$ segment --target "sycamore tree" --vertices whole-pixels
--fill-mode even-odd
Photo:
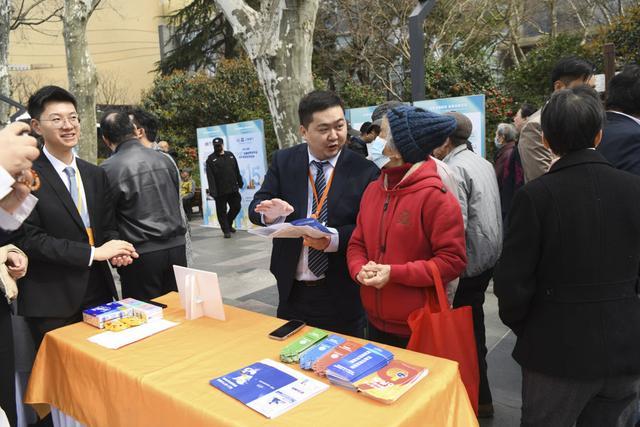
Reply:
[[[97,163],[96,109],[96,98],[97,76],[96,69],[89,52],[86,34],[87,24],[92,14],[102,0],[64,0],[63,21],[63,31],[67,64],[68,83],[70,92],[76,97],[78,104],[78,109],[81,119],[81,135],[79,147],[79,156],[92,163]]]
[[[313,89],[312,64],[313,38],[315,23],[319,0],[263,0],[258,8],[251,7],[245,0],[215,0],[216,6],[224,15],[249,58],[256,68],[259,80],[268,102],[278,143],[281,148],[292,146],[299,142],[297,107],[302,96]]]

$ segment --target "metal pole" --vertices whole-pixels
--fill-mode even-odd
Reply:
[[[423,24],[426,17],[430,12],[435,4],[436,0],[420,0],[409,17],[409,32],[410,54],[410,67],[412,87],[412,101],[419,101],[425,99],[425,77],[424,54],[425,41],[424,37]]]

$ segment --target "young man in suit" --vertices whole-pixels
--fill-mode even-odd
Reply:
[[[379,170],[374,164],[349,150],[343,149],[347,139],[347,129],[342,100],[332,91],[314,91],[304,96],[299,105],[300,133],[306,143],[276,152],[260,190],[256,193],[249,209],[251,221],[259,226],[314,216],[333,232],[332,238],[274,239],[270,270],[276,276],[279,295],[278,317],[285,319],[300,319],[313,326],[356,336],[364,336],[364,316],[357,286],[350,277],[346,263],[346,248],[355,226],[361,197],[368,184],[378,176]]]
[[[31,96],[28,105],[32,129],[44,139],[43,151],[32,167],[40,177],[41,187],[32,193],[40,200],[24,224],[16,244],[29,256],[28,274],[21,280],[18,301],[19,313],[25,317],[37,348],[47,332],[82,320],[82,310],[111,301],[117,294],[107,260],[120,264],[128,264],[138,255],[130,243],[119,240],[112,205],[108,195],[107,177],[100,168],[76,157],[72,150],[78,143],[80,131],[76,100],[71,93],[57,86],[45,86]]]
[[[608,88],[606,105],[607,109],[606,116],[606,122],[604,127],[602,140],[597,150],[617,168],[640,176],[640,65],[628,65],[623,71],[612,78]]]
[[[523,186],[515,196],[501,258],[494,273],[494,290],[498,298],[500,318],[517,336],[513,356],[523,369],[521,426],[634,426],[640,375],[640,301],[638,297],[638,273],[640,266],[640,177],[613,168],[593,147],[600,143],[604,113],[598,94],[584,86],[557,91],[542,110],[541,122],[545,143],[559,158],[545,175]]]

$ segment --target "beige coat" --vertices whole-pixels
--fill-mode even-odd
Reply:
[[[537,110],[534,114],[530,116],[527,122],[521,130],[518,147],[524,173],[525,183],[530,181],[542,175],[548,171],[555,157],[551,151],[543,145],[542,139],[541,118],[541,110]]]

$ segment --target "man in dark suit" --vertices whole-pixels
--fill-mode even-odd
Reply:
[[[41,179],[41,188],[33,193],[40,200],[24,224],[16,244],[29,256],[29,273],[21,280],[18,301],[19,314],[25,316],[36,346],[40,344],[46,332],[82,320],[82,309],[109,302],[117,296],[112,276],[106,261],[112,259],[119,264],[130,263],[137,254],[130,243],[116,239],[118,235],[112,205],[107,192],[107,177],[101,169],[76,157],[72,150],[78,143],[80,129],[75,97],[64,89],[54,86],[45,86],[30,97],[28,107],[33,130],[45,140],[42,153],[32,166]]]
[[[606,105],[607,109],[602,141],[597,150],[610,162],[617,168],[640,176],[640,65],[628,65],[623,71],[612,78],[608,89]]]
[[[306,143],[276,152],[261,188],[255,195],[249,209],[251,221],[260,226],[314,216],[332,231],[332,238],[274,239],[270,270],[276,278],[279,294],[278,317],[285,319],[297,318],[314,326],[356,336],[363,336],[364,316],[360,300],[358,287],[350,278],[346,263],[346,246],[355,227],[361,197],[368,184],[378,176],[379,170],[373,163],[344,148],[347,138],[347,128],[342,101],[336,94],[326,91],[315,91],[306,95],[299,104],[300,132]]]
[[[597,92],[584,86],[556,92],[542,111],[541,124],[545,143],[559,157],[548,173],[522,187],[515,196],[509,215],[509,225],[500,260],[494,274],[494,289],[498,297],[500,318],[518,335],[513,357],[523,367],[522,426],[601,426],[632,426],[640,377],[640,300],[638,296],[638,274],[640,265],[640,178],[611,166],[593,147],[599,143],[602,135],[603,110]]]

